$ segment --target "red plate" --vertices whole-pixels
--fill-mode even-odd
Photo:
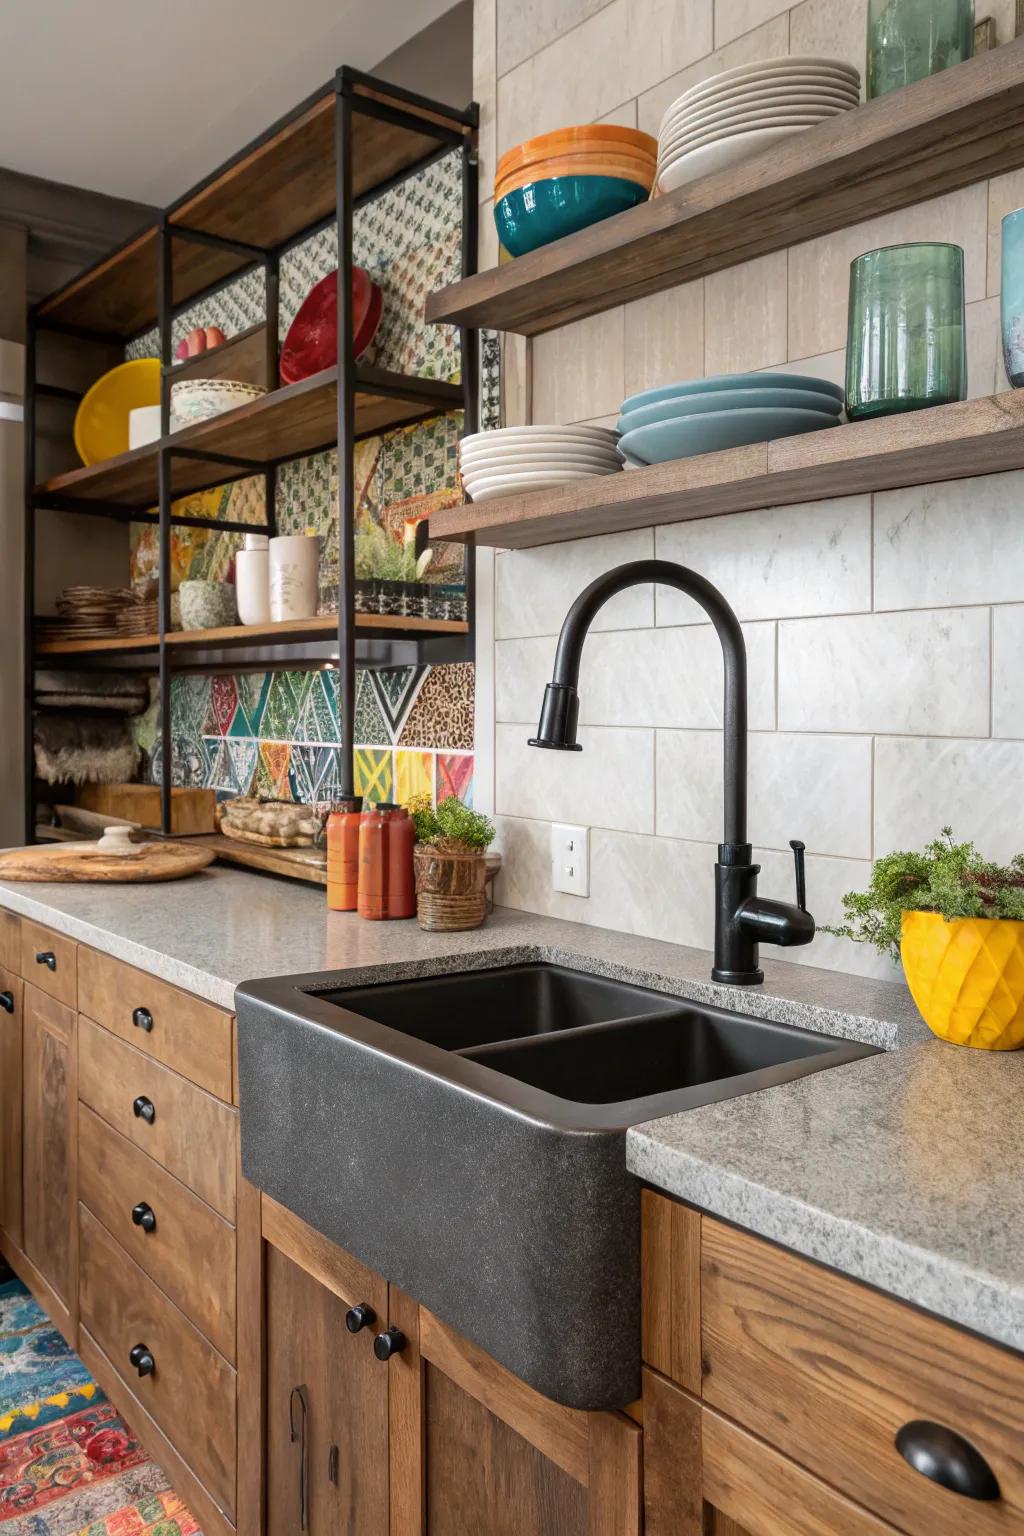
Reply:
[[[337,269],[318,282],[305,298],[288,331],[281,354],[279,368],[281,384],[291,384],[335,365],[337,361]],[[374,284],[365,270],[353,266],[352,277],[354,352],[357,360],[372,342],[381,321],[383,302],[381,289]]]

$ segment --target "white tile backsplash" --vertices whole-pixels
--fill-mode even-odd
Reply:
[[[507,551],[497,556],[495,633],[498,639],[557,634],[572,602],[590,582],[618,564],[654,557],[654,531],[644,529],[533,549]],[[654,589],[651,585],[636,586],[612,598],[600,611],[593,624],[594,630],[645,628],[654,624]]]
[[[992,734],[997,737],[1024,739],[1024,604],[993,608],[992,642],[993,650],[992,715]]]
[[[654,731],[620,728],[580,728],[578,737],[582,752],[530,748],[527,738],[535,733],[535,726],[497,724],[496,731],[496,813],[650,834],[654,829]]]
[[[875,494],[874,579],[874,605],[877,610],[1009,602],[1024,595],[1024,471],[1014,471]]]
[[[1004,863],[1024,848],[1024,741],[966,741],[896,737],[875,740],[874,848],[879,855],[901,848],[917,848],[938,837],[944,824],[950,826],[957,841],[974,840],[985,857]]]

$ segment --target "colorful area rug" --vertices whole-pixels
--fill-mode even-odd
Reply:
[[[0,1263],[0,1536],[201,1536],[197,1523],[111,1403],[22,1284]]]

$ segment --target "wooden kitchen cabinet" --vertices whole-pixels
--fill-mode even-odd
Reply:
[[[23,983],[19,975],[0,965],[0,1230],[19,1248],[23,1245],[22,1216]]]
[[[75,1011],[26,982],[23,989],[23,1088],[22,1121],[23,1186],[23,1249],[41,1282],[43,1294],[51,1293],[54,1320],[74,1344],[77,1327],[77,1236],[76,1189],[77,1039]]]

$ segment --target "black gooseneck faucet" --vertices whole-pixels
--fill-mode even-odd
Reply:
[[[700,574],[675,563],[648,559],[621,565],[593,581],[572,604],[561,628],[551,683],[546,686],[537,735],[528,741],[531,746],[560,750],[582,751],[576,740],[579,668],[584,640],[599,610],[611,597],[634,585],[651,582],[672,586],[696,600],[714,625],[722,647],[724,662],[724,840],[719,846],[716,867],[716,911],[713,980],[736,985],[755,985],[763,981],[758,948],[761,941],[788,947],[810,943],[816,924],[805,905],[804,844],[793,839],[797,898],[796,905],[757,896],[759,865],[752,863],[752,846],[747,840],[747,682],[745,645],[739,620],[720,592]]]

